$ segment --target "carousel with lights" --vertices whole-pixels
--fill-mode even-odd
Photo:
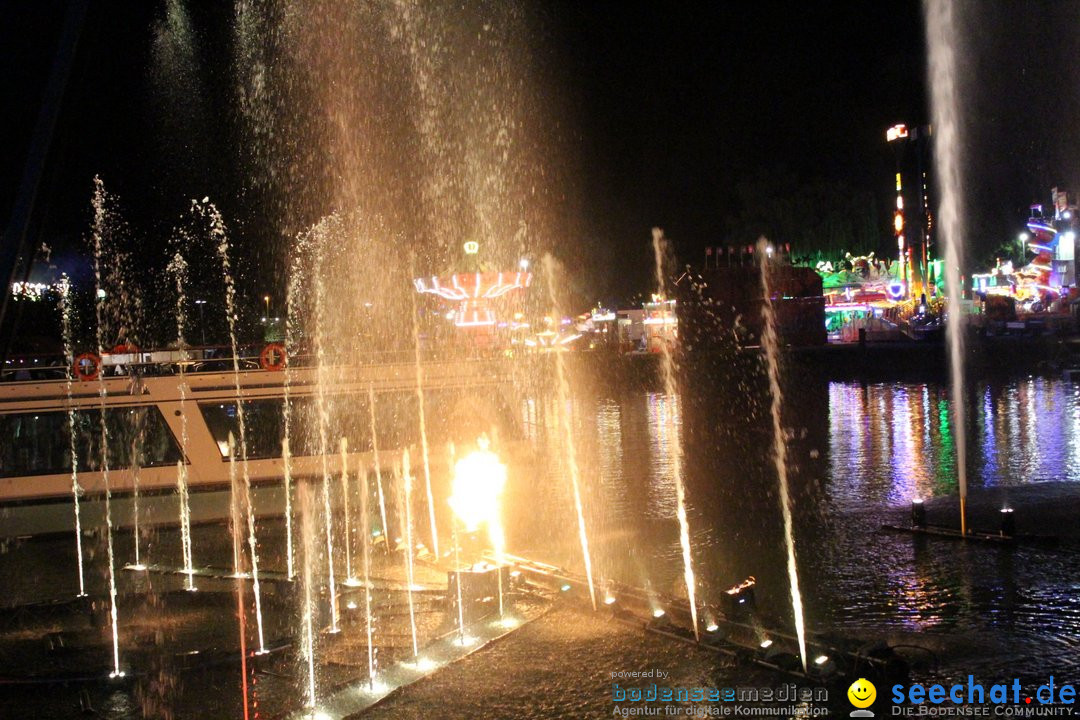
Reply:
[[[494,347],[509,343],[503,340],[528,326],[521,321],[522,315],[514,300],[520,300],[520,292],[531,285],[532,279],[528,259],[521,259],[516,270],[501,270],[479,259],[480,247],[477,241],[469,241],[463,244],[465,264],[470,271],[415,278],[413,282],[418,293],[436,298],[440,301],[440,314],[477,347]]]

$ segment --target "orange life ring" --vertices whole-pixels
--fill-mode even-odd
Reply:
[[[270,343],[264,347],[259,356],[259,362],[261,369],[269,371],[280,371],[284,369],[287,363],[287,356],[285,346],[281,343]]]
[[[101,361],[100,357],[93,353],[83,353],[74,358],[73,370],[76,377],[81,381],[92,381],[98,378],[101,368]]]

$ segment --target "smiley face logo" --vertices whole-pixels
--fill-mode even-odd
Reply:
[[[876,700],[876,688],[871,682],[864,678],[858,678],[849,688],[847,693],[850,703],[857,708],[867,708]]]

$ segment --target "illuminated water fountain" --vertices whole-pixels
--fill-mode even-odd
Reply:
[[[187,384],[184,376],[188,359],[187,345],[185,336],[187,264],[182,254],[177,251],[166,269],[173,276],[176,294],[176,306],[177,348],[179,355],[179,382],[181,429],[181,453],[186,454],[189,443],[188,420],[185,411],[187,399]],[[177,463],[177,487],[183,563],[183,571],[186,576],[186,590],[195,591],[191,529],[190,498],[188,484],[188,472],[185,460],[181,458]]]
[[[409,72],[422,73],[456,65],[438,52],[427,50],[428,24],[443,18],[452,30],[459,26],[454,13],[409,2],[395,3],[387,11],[387,38],[380,35],[383,26],[366,22],[374,12],[369,6],[329,3],[323,19],[305,8],[289,14],[287,28],[275,27],[269,17],[260,17],[258,3],[238,2],[236,24],[243,27],[243,43],[237,41],[237,55],[258,60],[241,66],[240,72],[251,74],[237,82],[245,88],[243,114],[264,120],[255,136],[267,142],[252,144],[259,156],[259,169],[274,168],[284,177],[305,166],[304,159],[276,158],[274,153],[297,138],[289,136],[290,127],[270,123],[275,102],[301,109],[297,125],[317,122],[304,114],[314,99],[333,120],[327,128],[312,128],[311,135],[294,144],[320,161],[319,149],[327,149],[334,182],[329,188],[312,181],[312,191],[280,193],[295,207],[272,207],[289,221],[281,227],[300,225],[326,211],[323,204],[336,208],[361,208],[359,228],[381,227],[374,216],[386,215],[389,232],[363,232],[349,225],[347,233],[337,217],[326,218],[292,244],[286,303],[285,347],[289,362],[284,369],[284,401],[282,405],[280,485],[261,495],[266,476],[256,476],[260,511],[263,499],[281,490],[284,498],[284,532],[281,547],[270,546],[265,570],[273,569],[277,554],[289,580],[296,578],[298,593],[267,593],[268,610],[283,597],[296,600],[289,608],[299,657],[300,701],[311,714],[320,709],[320,695],[340,681],[331,675],[340,666],[334,654],[362,656],[361,642],[366,638],[367,668],[367,698],[401,683],[411,681],[435,667],[462,656],[449,652],[437,659],[424,637],[436,624],[423,628],[427,614],[425,590],[416,583],[425,571],[431,572],[431,556],[416,551],[423,541],[414,536],[414,497],[419,473],[413,474],[408,450],[401,457],[401,470],[386,476],[392,487],[383,488],[383,453],[397,454],[413,440],[397,443],[395,429],[377,426],[390,413],[376,412],[376,383],[345,377],[343,356],[390,357],[402,368],[389,389],[380,382],[379,391],[415,396],[418,413],[416,420],[419,456],[417,467],[422,470],[428,517],[418,527],[429,525],[434,563],[443,563],[436,511],[447,501],[452,512],[453,567],[448,569],[457,576],[446,595],[456,595],[457,648],[471,647],[494,635],[483,627],[484,623],[466,616],[465,607],[474,600],[463,596],[464,575],[487,575],[497,589],[499,618],[508,623],[515,619],[514,595],[505,587],[507,563],[517,561],[509,556],[504,518],[515,517],[500,504],[507,488],[507,467],[490,448],[486,437],[478,440],[476,450],[451,459],[447,466],[429,456],[442,447],[435,434],[445,418],[435,416],[438,377],[423,364],[421,315],[413,289],[436,294],[457,304],[457,309],[447,327],[453,332],[479,333],[478,328],[494,328],[489,302],[501,296],[522,295],[532,279],[528,272],[494,272],[452,273],[410,286],[408,282],[400,283],[401,292],[381,294],[377,291],[398,282],[405,273],[393,254],[384,251],[399,247],[403,235],[399,216],[415,214],[403,200],[411,188],[383,188],[394,184],[392,172],[375,173],[371,158],[381,152],[379,135],[365,133],[370,117],[379,116],[365,104],[367,85],[348,81],[365,77],[371,66],[367,54],[373,45],[384,40],[408,50]],[[529,173],[515,166],[516,158],[544,148],[530,145],[524,155],[517,150],[524,125],[513,102],[523,102],[528,94],[515,84],[512,71],[477,83],[477,92],[450,131],[441,126],[442,87],[454,87],[478,68],[471,66],[450,77],[414,77],[424,107],[412,107],[407,88],[400,93],[396,75],[391,93],[395,105],[404,98],[406,114],[421,127],[425,164],[418,164],[419,193],[439,211],[426,207],[415,215],[439,219],[418,232],[439,237],[417,260],[421,272],[440,272],[450,254],[443,245],[458,245],[455,233],[475,233],[482,243],[495,246],[501,255],[497,262],[516,264],[523,250],[535,252],[528,239],[545,231],[531,209],[533,185]],[[252,481],[247,455],[255,449],[254,422],[250,429],[245,413],[263,398],[241,386],[240,350],[237,337],[238,317],[243,318],[243,302],[238,299],[233,275],[242,276],[234,265],[221,216],[208,202],[194,203],[195,212],[209,222],[209,235],[220,260],[225,292],[224,315],[228,325],[235,386],[236,436],[230,436],[225,451],[231,483],[232,570],[235,576],[237,618],[229,611],[227,623],[239,623],[245,715],[251,706],[245,624],[251,616],[247,602],[253,598],[260,652],[268,649],[263,625],[260,583],[282,581],[271,572],[260,578],[260,562]],[[584,443],[575,443],[574,399],[563,353],[552,355],[558,410],[558,433],[577,522],[558,529],[577,538],[592,606],[598,606],[594,564],[596,547],[590,548],[586,519],[593,506],[588,493],[588,466],[578,466],[588,454]],[[383,597],[392,594],[381,583],[380,561],[397,572],[401,567],[393,553],[372,560],[374,508],[369,512],[371,502],[369,466],[374,470],[374,491],[378,504],[378,531],[389,550],[391,534],[385,491],[402,496],[396,507],[403,517],[396,527],[402,535],[405,587],[393,589],[408,600],[411,669],[406,673],[392,663],[380,663],[376,643],[397,634],[383,629],[395,613],[383,613]],[[513,57],[513,44],[503,38],[514,36],[505,23],[486,21],[477,25],[481,43],[468,42],[461,53],[475,63],[487,62],[513,71],[514,63],[501,62]],[[682,461],[676,456],[674,473],[683,575],[694,632],[698,633],[698,605],[691,553]],[[189,494],[187,465],[181,460],[176,466],[176,493],[186,589],[194,590],[191,495],[199,502],[198,493]],[[196,406],[195,397],[189,398],[186,390],[185,293],[186,262],[178,253],[172,266],[177,292],[176,344],[179,356],[180,407],[182,414]],[[365,628],[363,633],[339,616],[338,573],[335,552],[344,541],[344,585],[363,586]],[[343,18],[363,28],[359,36],[364,44],[340,43],[341,47],[359,47],[355,55],[336,57],[339,45],[309,42],[322,30]],[[397,338],[381,327],[359,328],[360,307],[366,299],[381,303],[377,312],[385,315],[386,326],[403,327],[401,314],[413,308],[411,348],[407,331]],[[371,457],[358,457],[368,449],[357,437],[365,433],[341,421],[351,402],[361,407],[366,383],[370,419]],[[113,576],[112,537],[109,533],[109,566],[114,674],[120,674],[116,605],[117,593]],[[248,53],[261,40],[255,30],[266,27],[280,47],[281,57],[270,58],[269,51]],[[108,461],[104,449],[110,440],[103,413],[100,429],[108,524],[110,528]],[[670,268],[665,266],[662,235],[655,238],[658,290],[663,293]],[[677,393],[670,350],[663,348],[664,389],[671,397]],[[185,595],[185,602],[211,603],[214,583],[208,580],[194,597]],[[494,568],[470,544],[482,533],[492,554]],[[281,72],[297,75],[287,91],[273,85],[272,80]],[[354,535],[358,524],[361,537],[361,568],[353,568]],[[441,496],[442,472],[452,469],[452,491],[449,498]],[[293,396],[314,393],[314,415],[305,415],[305,406]],[[78,514],[79,492],[77,463],[73,457],[72,490]],[[329,148],[311,149],[320,130],[333,139]],[[603,602],[615,599],[615,585],[603,579]],[[343,277],[355,278],[355,292],[337,292]],[[663,616],[665,599],[653,591],[654,615]],[[339,387],[350,382],[360,384],[349,398],[338,394]],[[382,252],[388,259],[386,268],[364,263]],[[351,501],[355,479],[360,491],[359,518]],[[187,457],[189,440],[185,423],[180,442],[182,457]],[[453,173],[432,172],[454,164],[458,156],[466,159]],[[314,392],[309,391],[308,378],[294,385],[299,373],[315,376]],[[295,482],[296,497],[297,542],[294,537],[292,496]],[[324,684],[319,681],[320,667],[334,667]],[[310,372],[304,367],[309,346],[315,357]],[[327,625],[326,613],[332,638],[319,636],[318,628]],[[500,49],[489,58],[471,59],[493,47]],[[556,284],[549,259],[546,264],[552,292]],[[678,422],[669,403],[665,424]],[[311,95],[292,105],[293,96],[310,91]],[[98,350],[105,345],[99,317]],[[265,383],[277,383],[281,377],[268,373]],[[136,533],[136,562],[143,560]],[[453,212],[443,212],[445,204],[460,204]],[[335,476],[336,456],[340,458],[340,479]],[[249,572],[254,596],[246,595]],[[373,177],[389,178],[386,183],[370,182]],[[184,3],[169,2],[171,13]],[[276,517],[257,529],[269,530]],[[380,433],[390,440],[380,449]],[[478,112],[477,108],[490,105],[495,110]],[[355,426],[368,424],[363,415]],[[201,545],[196,548],[203,563],[203,549]],[[341,597],[348,600],[350,591],[344,590]],[[430,38],[448,39],[435,32]],[[323,75],[333,79],[323,86]],[[261,539],[269,545],[270,532]],[[560,307],[552,296],[550,306]],[[709,618],[708,631],[716,624]],[[669,603],[667,615],[675,615]],[[80,591],[84,587],[80,568]],[[375,603],[376,587],[381,595]],[[404,636],[404,620],[399,628]],[[309,200],[317,195],[318,204]],[[449,568],[437,565],[440,572]]]
[[[348,438],[343,435],[340,439],[341,487],[342,506],[344,530],[343,543],[345,549],[346,563],[346,575],[343,584],[349,586],[355,586],[360,583],[354,576],[352,570],[352,534],[350,506],[350,488],[348,468]]]
[[[235,438],[230,430],[227,440],[227,449],[229,465],[230,489],[230,535],[232,543],[233,577],[240,578],[245,577],[243,558],[243,519],[244,509],[242,499],[243,495],[239,482],[239,475],[236,468]]]
[[[316,689],[315,650],[315,586],[314,567],[316,562],[314,514],[315,514],[312,485],[311,481],[304,481],[299,484],[298,492],[301,546],[301,566],[300,581],[302,590],[300,651],[299,655],[305,680],[305,706],[309,709],[315,708],[317,700]]]
[[[438,535],[432,486],[423,384],[423,373],[421,361],[421,353],[419,319],[416,308],[416,300],[415,295],[410,294],[410,300],[412,304],[412,326],[416,379],[416,392],[418,408],[419,429],[427,503],[428,508],[432,549],[436,558],[440,556]]]
[[[676,511],[679,528],[679,539],[682,555],[684,578],[695,639],[699,638],[699,630],[697,616],[696,582],[693,567],[686,503],[686,494],[682,469],[682,447],[676,444],[672,453],[672,470],[676,493]],[[653,228],[652,232],[657,286],[657,292],[661,298],[667,297],[667,278],[670,271],[668,265],[669,249],[661,228]],[[661,341],[661,370],[666,394],[670,398],[674,398],[678,391],[671,348],[668,342]],[[672,430],[676,421],[673,415],[672,404],[666,406],[665,422]]]
[[[106,403],[107,391],[103,373],[98,372],[98,383],[100,402],[100,464],[105,492],[105,507],[108,573],[113,669],[110,677],[122,676],[123,672],[120,667],[118,625],[117,595],[113,538],[113,530],[108,456],[109,436],[106,418]],[[99,177],[95,177],[95,190],[93,202],[94,216],[92,233],[94,256],[95,296],[102,297],[102,254],[107,228],[106,195],[103,183]],[[104,327],[103,304],[99,302],[95,304],[96,320],[96,341],[97,357],[101,357],[104,350]]]
[[[145,426],[142,421],[145,417],[145,411],[140,409],[131,411],[136,417],[136,430],[132,434],[129,450],[129,454],[131,466],[132,486],[132,520],[134,547],[134,563],[126,567],[133,570],[140,571],[146,570],[146,566],[142,561],[140,549],[142,544],[140,528],[140,513],[139,509],[140,487],[140,459],[142,430]]]
[[[82,534],[80,504],[81,487],[78,480],[78,450],[75,406],[72,401],[72,374],[75,362],[71,320],[72,309],[70,299],[71,287],[69,279],[66,274],[61,277],[60,288],[60,310],[65,362],[65,391],[67,402],[67,419],[68,423],[73,507],[74,518],[79,590],[78,597],[86,596],[82,541]]]
[[[574,433],[570,415],[570,390],[562,353],[555,352],[557,414],[559,419],[560,439],[565,447],[564,455],[570,479],[578,529],[578,534],[587,580],[590,599],[593,609],[597,607],[596,594],[592,572],[592,558],[590,553],[582,498],[580,474]],[[561,317],[556,296],[556,289],[558,281],[554,258],[545,254],[543,261],[554,317]]]
[[[220,259],[225,291],[225,310],[230,342],[236,398],[236,414],[243,483],[240,498],[233,500],[246,515],[248,535],[249,557],[256,613],[259,653],[267,652],[264,634],[254,509],[251,494],[251,481],[248,460],[247,432],[244,406],[240,380],[239,351],[236,330],[235,284],[232,276],[228,237],[223,219],[216,207],[205,198],[201,203],[193,202],[193,209],[208,221],[210,237]],[[241,573],[238,545],[234,550],[235,571],[239,579]],[[235,456],[232,446],[233,440],[230,436],[231,473],[235,479]],[[234,478],[233,487],[234,498],[238,494]],[[234,528],[234,539],[238,530]]]
[[[390,545],[387,521],[386,505],[382,479],[382,472],[378,446],[374,386],[369,383],[368,392],[368,397],[370,416],[370,434],[372,445],[372,452],[381,525],[380,533],[384,541],[384,546],[389,551]]]
[[[962,277],[964,227],[962,210],[963,194],[960,155],[963,146],[960,137],[960,98],[957,82],[959,71],[956,50],[959,35],[955,14],[960,11],[951,3],[941,0],[924,0],[933,124],[934,156],[939,179],[940,201],[937,223],[945,251],[946,279],[946,294],[949,300],[946,340],[948,344],[951,392],[949,404],[955,441],[960,510],[961,533],[967,535],[966,512],[967,478],[963,359],[965,323],[962,307],[963,288]]]
[[[780,383],[779,362],[780,351],[772,293],[770,289],[768,242],[762,237],[758,242],[757,253],[760,260],[761,278],[764,299],[762,343],[765,353],[771,399],[770,404],[773,434],[773,458],[778,479],[783,521],[789,585],[793,613],[803,670],[807,669],[806,635],[802,599],[797,568],[793,526],[791,493],[788,480],[787,449],[781,415],[783,399]]]
[[[293,432],[293,411],[291,394],[294,370],[292,364],[286,361],[283,382],[282,428],[283,433],[282,445],[283,488],[285,499],[284,517],[286,528],[286,557],[287,577],[291,579],[295,578],[292,497],[292,464],[291,439]],[[296,355],[301,319],[299,315],[302,300],[305,263],[309,256],[309,236],[302,232],[296,239],[296,247],[290,266],[290,272],[286,295],[286,323],[284,341],[285,358]]]
[[[401,469],[399,473],[402,491],[401,516],[404,529],[404,555],[406,570],[407,595],[413,655],[418,655],[419,650],[417,638],[414,596],[415,579],[414,572],[414,548],[412,532],[412,485],[413,479],[411,475],[409,453],[407,449],[403,451]]]

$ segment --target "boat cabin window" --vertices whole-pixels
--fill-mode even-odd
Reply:
[[[367,396],[333,396],[326,400],[328,417],[327,453],[335,454],[339,452],[341,436],[347,437],[350,452],[369,452],[372,448],[370,436],[371,418]],[[261,459],[281,456],[284,433],[283,398],[250,400],[243,403],[248,459]],[[380,449],[402,447],[413,443],[412,434],[419,435],[415,396],[402,396],[378,396],[376,403],[376,417],[377,435]],[[322,453],[319,429],[317,400],[311,396],[291,399],[290,450],[293,456],[316,456]],[[239,457],[239,421],[235,402],[200,403],[200,410],[223,458],[228,459],[228,440],[231,433]]]
[[[481,433],[490,433],[496,426],[504,436],[516,437],[512,412],[501,397],[482,388],[458,389],[432,389],[425,392],[425,419],[429,444],[452,442],[460,444],[473,441]],[[414,390],[377,393],[375,405],[375,423],[380,451],[395,450],[420,443],[418,403]],[[327,453],[339,453],[341,436],[347,438],[350,452],[371,452],[371,414],[367,395],[332,395],[325,400],[328,417],[327,428]],[[249,400],[243,403],[248,459],[280,458],[284,433],[283,398]],[[322,454],[317,399],[311,395],[291,398],[290,447],[292,456],[316,456]],[[239,420],[235,402],[200,402],[200,410],[224,460],[228,458],[228,439],[231,432],[239,456]]]
[[[0,477],[8,477],[59,474],[71,472],[71,427],[67,411],[43,411],[0,415]],[[151,405],[128,408],[110,408],[105,411],[109,469],[131,468],[135,461],[142,467],[174,465],[182,456],[178,445],[157,407]],[[101,410],[77,410],[73,415],[76,452],[79,472],[101,471]]]

